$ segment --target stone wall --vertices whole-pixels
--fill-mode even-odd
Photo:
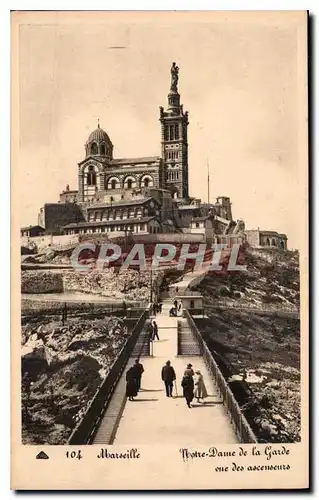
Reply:
[[[193,234],[188,231],[187,233],[163,233],[151,234],[137,235],[133,235],[134,243],[177,243],[175,244],[182,243],[205,243],[205,235],[201,234]]]
[[[245,231],[246,236],[248,244],[252,247],[276,247],[283,250],[287,250],[287,236],[284,234],[280,234],[276,232],[272,231],[247,230],[246,230]]]
[[[40,250],[50,247],[53,248],[58,247],[56,248],[62,247],[66,245],[73,244],[77,244],[79,239],[79,235],[43,235],[45,236],[29,237],[20,237],[20,245],[28,247],[31,243],[36,245],[39,251]]]
[[[253,247],[257,247],[260,246],[260,235],[259,230],[246,230],[245,232],[247,239],[248,244]]]
[[[64,291],[63,284],[62,274],[59,273],[30,271],[21,271],[21,293],[28,294],[53,293],[59,293]]]
[[[110,233],[106,234],[72,235],[47,235],[35,237],[21,237],[20,242],[21,246],[29,247],[30,243],[35,244],[39,251],[51,247],[52,249],[59,248],[72,244],[76,245],[79,241],[79,237],[83,240],[93,239],[106,240],[112,241],[112,239],[117,237],[117,235]],[[132,235],[132,242],[137,243],[188,243],[205,242],[205,235],[201,234],[191,234],[188,229],[184,230],[188,232],[178,233],[167,233]],[[119,234],[124,236],[124,232],[119,232]]]
[[[279,233],[265,232],[260,232],[260,245],[263,246],[273,247],[277,247],[283,250],[287,250],[287,239],[286,235],[278,234]]]

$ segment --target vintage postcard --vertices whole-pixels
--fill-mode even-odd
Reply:
[[[301,489],[308,488],[308,152],[307,11],[271,12],[38,12],[12,12],[12,354],[11,488],[17,490],[146,490]]]

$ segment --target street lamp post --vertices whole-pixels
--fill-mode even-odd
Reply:
[[[124,240],[124,251],[125,255],[127,251],[127,246],[128,242],[127,237],[128,230],[126,226],[124,226],[124,235],[125,233]]]
[[[152,263],[151,261],[150,268],[150,303],[154,302],[153,301],[153,284],[152,267]]]

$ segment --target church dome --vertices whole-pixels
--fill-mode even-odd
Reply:
[[[98,123],[98,127],[90,134],[85,146],[86,150],[86,156],[102,156],[107,158],[112,159],[113,155],[113,145],[107,133],[101,128]]]
[[[99,123],[98,126],[90,135],[87,142],[90,143],[94,141],[98,143],[104,142],[107,144],[111,143],[110,139],[107,133],[101,128],[100,127]]]

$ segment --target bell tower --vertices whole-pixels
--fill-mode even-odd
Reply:
[[[188,182],[188,144],[187,140],[188,112],[183,112],[183,105],[180,104],[180,97],[178,90],[179,69],[174,61],[171,68],[171,85],[168,100],[167,110],[165,112],[163,107],[160,107],[161,139],[161,147],[163,163],[164,163],[165,187],[171,190],[174,198],[180,199],[189,197]]]

